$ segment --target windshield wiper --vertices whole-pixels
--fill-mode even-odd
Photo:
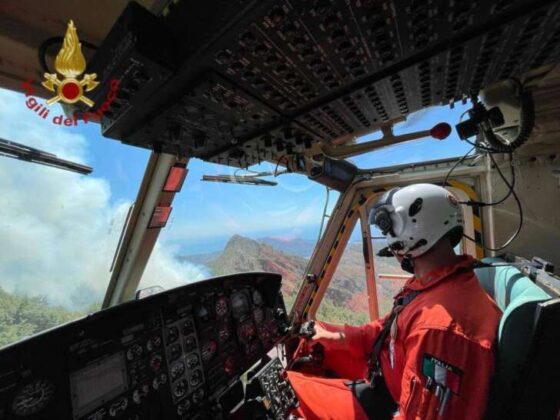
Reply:
[[[86,175],[90,174],[93,171],[91,167],[59,158],[54,154],[30,147],[23,144],[0,138],[0,156],[3,156],[57,168],[75,172]]]
[[[263,176],[269,176],[273,174],[269,172],[259,172],[255,173],[243,175],[203,175],[202,181],[218,182],[244,184],[266,186],[276,186],[278,182],[262,179],[258,177]]]

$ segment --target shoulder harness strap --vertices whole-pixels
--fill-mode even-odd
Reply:
[[[379,360],[378,360],[381,349],[389,333],[392,324],[399,312],[417,297],[422,291],[415,290],[405,295],[395,299],[391,313],[384,323],[382,329],[375,340],[369,362],[369,377],[371,383],[374,375],[380,374]]]

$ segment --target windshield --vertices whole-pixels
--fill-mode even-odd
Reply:
[[[138,288],[142,289],[159,285],[165,289],[216,276],[253,271],[270,271],[283,274],[283,294],[289,310],[301,284],[310,257],[317,242],[326,200],[326,188],[301,175],[291,174],[263,177],[279,184],[275,186],[257,186],[202,181],[203,175],[243,175],[251,172],[192,159],[189,164],[189,172],[182,190],[175,198],[170,219],[161,233]],[[349,159],[361,168],[380,167],[463,155],[469,148],[460,142],[454,131],[445,142],[429,139],[403,144]],[[406,122],[396,125],[393,131],[396,135],[430,128],[440,122],[456,123],[468,106],[458,104],[452,109],[445,107],[434,107],[410,115]],[[381,270],[378,277],[380,289],[386,291],[379,299],[383,311],[390,304],[394,291],[401,287],[407,277],[393,260],[375,258]],[[249,168],[253,171],[274,173],[277,168],[272,162]],[[326,215],[331,214],[339,196],[338,192],[330,190]],[[346,311],[345,302],[334,299],[329,294],[324,298],[340,311]],[[358,142],[368,141],[380,137],[379,132],[360,138]],[[361,268],[346,264],[347,272],[353,275]],[[173,260],[165,259],[171,253]],[[375,237],[381,233],[374,229]]]
[[[0,156],[0,190],[3,194],[0,209],[0,237],[3,243],[0,258],[0,347],[25,337],[99,309],[110,278],[109,269],[128,209],[135,197],[150,151],[123,145],[119,142],[102,138],[98,124],[72,126],[54,125],[50,119],[43,119],[26,107],[25,95],[0,89],[0,137],[52,153],[61,158],[91,166],[94,173],[85,175],[47,166]],[[61,107],[55,104],[49,109],[52,115],[63,114]]]
[[[327,197],[326,188],[310,180],[303,175],[285,173],[277,176],[267,176],[262,178],[276,182],[277,186],[262,186],[202,181],[203,175],[246,174],[250,172],[196,160],[189,162],[189,172],[182,190],[175,198],[169,222],[160,235],[153,255],[171,252],[174,258],[173,265],[162,266],[160,258],[151,258],[139,285],[139,289],[157,285],[167,288],[215,276],[254,271],[279,272],[283,277],[282,291],[289,309],[302,281],[304,272],[318,239]],[[276,164],[264,163],[249,170],[274,174]],[[340,193],[330,190],[328,198],[327,215],[331,213]]]
[[[0,209],[0,236],[3,240],[3,250],[0,256],[0,347],[99,309],[111,275],[110,268],[126,215],[137,194],[150,152],[101,137],[98,124],[57,125],[42,119],[26,107],[24,95],[0,89],[0,137],[53,153],[58,157],[93,167],[93,174],[86,175],[0,156],[0,186],[4,204]],[[277,186],[256,186],[201,181],[203,175],[244,174],[248,172],[192,159],[189,163],[189,174],[181,192],[175,198],[170,220],[161,233],[138,288],[160,285],[167,289],[214,276],[251,271],[270,271],[282,274],[284,296],[289,309],[294,299],[321,230],[327,195],[326,188],[301,175],[289,174],[264,177]],[[425,140],[386,149],[350,159],[363,168],[460,155],[467,149],[454,138],[444,142]],[[395,133],[428,128],[438,121],[456,122],[464,109],[457,107],[451,111],[447,108],[435,108],[410,116],[407,122],[395,128]],[[332,213],[340,194],[331,189],[326,214]],[[264,163],[250,170],[275,173],[277,163]],[[50,108],[53,114],[62,114],[62,109],[56,105]],[[364,141],[377,137],[373,135],[358,140]]]

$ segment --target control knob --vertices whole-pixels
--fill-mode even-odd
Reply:
[[[183,374],[185,370],[185,366],[183,362],[182,361],[178,361],[172,365],[170,370],[171,372],[171,379],[173,380],[179,377]]]
[[[172,343],[177,340],[178,336],[178,331],[177,327],[170,327],[167,332],[167,342],[168,344]]]
[[[197,370],[192,373],[192,374],[189,381],[191,386],[191,387],[195,387],[199,385],[202,381],[202,376],[200,370]]]
[[[188,389],[188,385],[185,379],[178,381],[175,385],[173,391],[173,393],[176,398],[180,398],[186,394]]]
[[[204,391],[203,389],[199,389],[195,391],[192,398],[193,398],[193,402],[197,404],[201,402],[203,399],[205,395]]]
[[[158,336],[153,336],[155,337],[150,338],[147,343],[146,346],[147,350],[151,352],[152,351],[160,347],[161,343],[161,338]]]
[[[190,350],[196,346],[196,342],[195,337],[194,335],[190,335],[186,337],[184,342],[185,344],[185,350]]]
[[[128,405],[128,399],[125,397],[123,397],[112,403],[109,409],[109,413],[111,417],[116,417],[119,412],[126,410],[126,409]]]
[[[181,328],[182,332],[183,335],[187,335],[191,333],[193,330],[193,325],[191,321],[189,320],[185,320],[183,323]]]
[[[197,355],[195,353],[191,353],[191,354],[187,356],[186,363],[188,368],[191,369],[198,365],[199,364],[199,360]]]
[[[130,361],[134,360],[142,355],[143,351],[143,347],[138,344],[134,344],[127,350],[126,355],[127,359]]]
[[[160,377],[154,377],[153,381],[152,382],[152,387],[155,391],[156,390],[162,385],[166,384],[167,380],[167,375],[163,373],[158,376]]]
[[[133,391],[132,399],[134,403],[139,404],[142,402],[142,394],[140,390],[137,389]]]
[[[181,416],[187,413],[189,410],[191,406],[191,403],[189,399],[185,399],[185,401],[184,401],[177,406],[177,413],[180,417]]]
[[[158,354],[157,354],[153,356],[152,357],[150,361],[150,367],[154,373],[160,370],[162,363],[162,356]]]

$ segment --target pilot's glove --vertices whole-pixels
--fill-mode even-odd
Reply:
[[[315,333],[311,338],[312,341],[317,342],[331,346],[336,342],[341,342],[345,340],[345,336],[343,331],[330,331],[321,326],[320,323],[316,323],[314,329],[315,329]]]

